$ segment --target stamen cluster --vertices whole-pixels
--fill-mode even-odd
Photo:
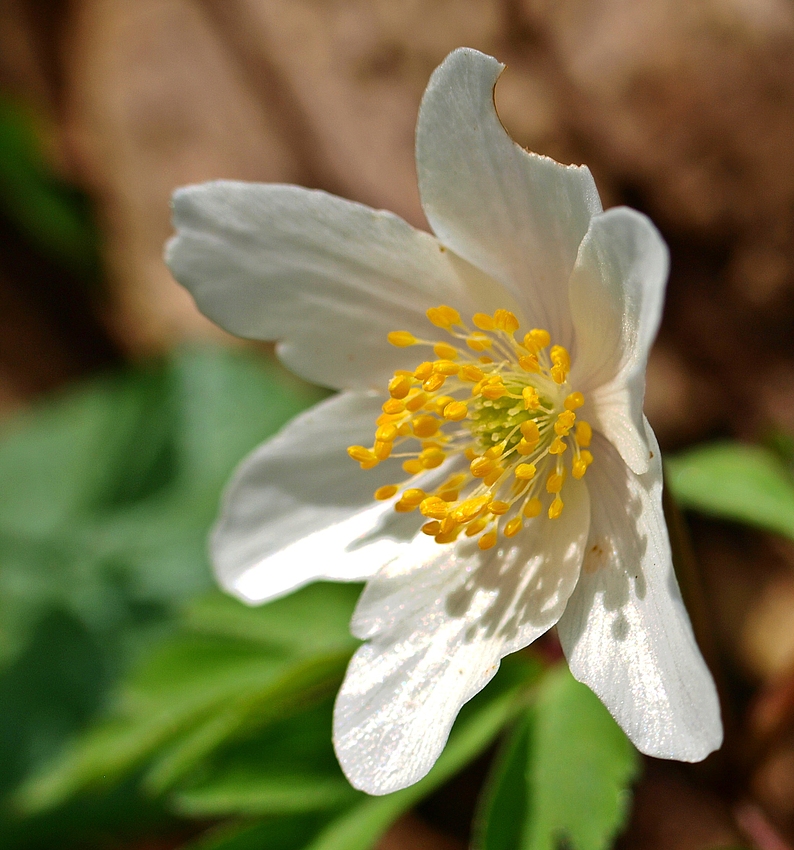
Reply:
[[[588,423],[577,419],[576,411],[584,404],[584,395],[569,388],[570,355],[563,346],[553,345],[548,331],[533,328],[518,339],[519,320],[508,310],[474,314],[470,329],[454,308],[444,305],[427,310],[429,322],[447,332],[453,341],[423,341],[407,331],[393,331],[387,338],[395,347],[428,346],[437,359],[422,361],[413,371],[398,370],[388,384],[390,398],[383,404],[372,447],[350,446],[347,453],[366,470],[391,457],[405,458],[401,466],[410,478],[403,482],[380,487],[374,494],[379,501],[395,498],[394,509],[399,512],[418,510],[428,520],[421,529],[440,543],[453,542],[461,533],[477,539],[481,550],[495,546],[499,533],[509,538],[519,533],[526,522],[545,513],[553,521],[563,512],[562,492],[568,470],[563,460],[570,447],[570,474],[580,480],[593,460],[589,448],[593,431]],[[457,456],[469,462],[466,470],[453,473],[431,493],[412,485],[413,479]]]

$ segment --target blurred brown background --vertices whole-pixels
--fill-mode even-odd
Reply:
[[[652,215],[672,247],[673,268],[665,321],[650,364],[647,410],[665,448],[675,449],[720,435],[760,441],[774,431],[794,432],[794,4],[785,0],[0,0],[0,90],[34,110],[52,166],[91,197],[102,240],[103,285],[89,289],[46,261],[4,219],[0,223],[0,409],[6,414],[71,379],[124,360],[160,352],[187,338],[221,337],[171,279],[160,258],[169,226],[169,194],[179,185],[220,177],[301,183],[394,211],[423,227],[413,163],[413,135],[418,105],[430,73],[450,50],[464,44],[492,54],[509,65],[496,93],[501,120],[520,144],[566,162],[588,163],[607,206],[626,202]],[[638,792],[638,805],[626,846],[716,849],[743,838],[770,850],[790,847],[794,825],[794,549],[776,539],[697,520],[693,528],[721,656],[748,696],[732,763],[746,766],[745,774],[721,777],[716,794],[673,766],[652,766]],[[450,846],[410,821],[395,829],[383,848]]]

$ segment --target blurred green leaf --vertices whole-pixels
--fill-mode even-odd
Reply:
[[[519,720],[510,735],[505,738],[498,752],[483,790],[475,816],[473,845],[479,850],[519,850],[526,826],[529,798],[527,786],[529,762],[529,742],[533,716],[531,711],[527,711]]]
[[[201,625],[202,633],[181,633],[163,642],[132,672],[118,696],[113,716],[87,734],[55,764],[26,786],[20,797],[21,804],[31,812],[59,804],[84,788],[116,781],[152,758],[148,779],[151,788],[159,792],[171,786],[219,746],[250,729],[261,727],[320,699],[337,687],[356,642],[348,635],[340,635],[341,623],[349,621],[355,599],[355,587],[338,594],[334,585],[309,586],[294,594],[254,610],[233,601],[242,618],[247,620],[256,639],[209,633],[206,612],[225,608],[220,602],[200,601],[196,606],[199,615],[186,615],[187,628],[195,621]],[[310,653],[301,626],[313,617],[319,622],[337,623],[326,635],[316,632]],[[283,626],[291,621],[294,646],[289,645]],[[266,634],[280,634],[280,640],[272,645],[260,640]],[[322,606],[337,609],[335,614],[319,612]],[[251,625],[256,619],[263,623],[257,629]]]
[[[794,538],[794,482],[786,464],[777,454],[762,447],[732,443],[720,443],[700,447],[666,460],[666,480],[673,493],[683,507],[698,510],[717,517],[748,524]]]
[[[96,278],[99,269],[98,238],[87,197],[82,193],[59,178],[44,157],[40,137],[41,118],[21,105],[0,96],[0,210],[12,219],[33,244],[56,261],[87,278]]]
[[[216,817],[225,815],[260,816],[332,809],[347,805],[365,796],[352,789],[340,770],[332,748],[332,698],[286,719],[274,723],[254,737],[245,738],[215,755],[196,780],[175,795],[174,804],[176,811],[192,817]]]
[[[0,660],[22,647],[26,633],[40,615],[54,607],[72,612],[92,629],[103,633],[135,618],[140,605],[147,616],[176,605],[211,586],[205,541],[224,483],[240,458],[320,395],[279,368],[249,354],[212,349],[185,350],[164,363],[97,380],[20,417],[0,432],[0,477],[5,482],[0,499]]]
[[[566,667],[560,667],[546,674],[539,687],[535,705],[519,725],[497,761],[478,829],[478,849],[483,850],[555,850],[562,845],[577,850],[601,850],[609,846],[622,825],[629,810],[630,786],[637,773],[639,762],[636,751],[596,696],[585,686],[573,679]]]
[[[94,380],[49,400],[0,428],[0,613],[0,794],[48,759],[104,705],[109,686],[143,648],[168,633],[181,606],[213,585],[206,554],[206,534],[216,513],[220,492],[234,466],[243,456],[321,394],[271,363],[248,352],[203,348],[181,351],[163,361]],[[129,799],[104,812],[115,795],[96,797],[89,808],[77,800],[64,809],[24,821],[9,820],[8,807],[0,811],[0,831],[13,847],[50,847],[57,833],[59,846],[67,846],[67,830],[92,829],[79,812],[89,812],[92,822],[110,822],[132,806]],[[172,774],[179,771],[175,744],[185,732],[177,729],[168,740]],[[108,739],[137,751],[142,742],[110,735]],[[258,677],[266,674],[260,658],[269,651],[261,645],[249,653],[258,659]],[[143,731],[154,738],[158,724],[168,726],[167,718],[159,716]],[[303,677],[324,680],[328,673],[305,666]],[[207,722],[197,695],[196,725]],[[296,681],[283,683],[282,695],[304,685]],[[224,666],[208,669],[203,673],[222,678]],[[242,674],[243,660],[229,675]],[[335,672],[344,663],[334,658]]]

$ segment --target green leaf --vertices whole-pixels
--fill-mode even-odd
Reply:
[[[0,96],[0,210],[14,221],[30,242],[54,260],[91,280],[97,277],[99,268],[98,237],[86,196],[57,177],[44,157],[38,131],[41,118],[19,104]]]
[[[337,763],[332,745],[332,715],[333,699],[326,699],[321,703],[286,719],[273,723],[253,736],[240,740],[216,753],[194,781],[174,796],[174,808],[181,814],[198,817],[275,815],[303,811],[328,810],[350,804],[365,796],[349,785]]]
[[[527,776],[529,761],[529,742],[533,716],[528,710],[517,722],[511,734],[505,738],[498,752],[481,796],[475,816],[473,846],[480,850],[516,850],[521,847],[521,839],[526,826],[529,798],[527,787]]]
[[[794,538],[794,482],[785,463],[774,453],[761,447],[734,443],[720,443],[701,447],[666,460],[667,483],[683,507],[695,509],[717,517],[749,524]]]
[[[98,634],[129,626],[140,616],[162,620],[168,611],[212,585],[206,554],[206,533],[216,513],[220,492],[237,461],[320,394],[274,365],[250,354],[207,348],[181,351],[170,360],[90,382],[64,396],[56,397],[3,427],[0,433],[0,568],[0,661],[20,651],[34,622],[53,607],[71,612]]]
[[[127,679],[116,699],[114,715],[83,736],[58,762],[27,784],[20,794],[20,804],[32,812],[56,805],[83,789],[116,781],[151,760],[147,780],[150,789],[159,793],[172,786],[225,742],[316,702],[337,688],[356,642],[340,629],[349,621],[355,600],[351,591],[337,593],[333,584],[318,584],[254,610],[232,600],[231,608],[214,596],[198,603],[186,617],[186,632],[167,639],[145,658]],[[230,610],[237,610],[247,624],[240,636],[223,634]],[[327,631],[302,630],[299,625],[312,621],[329,626]],[[288,624],[295,641],[289,644]],[[199,633],[189,631],[192,625],[199,627]]]
[[[565,666],[546,674],[538,690],[536,704],[519,725],[497,761],[478,829],[478,849],[483,850],[554,850],[562,846],[578,850],[602,850],[608,846],[624,822],[629,809],[630,785],[636,775],[639,763],[636,751],[595,695],[584,685],[574,680]]]
[[[185,625],[193,632],[211,634],[248,640],[295,654],[311,654],[318,651],[352,650],[359,644],[350,634],[349,625],[353,610],[362,588],[360,584],[317,582],[266,606],[250,607],[227,595],[219,593],[209,595],[193,603],[185,614]]]

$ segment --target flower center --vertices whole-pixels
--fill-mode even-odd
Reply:
[[[567,349],[552,343],[548,331],[533,328],[518,341],[519,322],[513,313],[499,309],[492,315],[477,312],[472,318],[473,330],[467,326],[455,309],[444,305],[427,310],[428,320],[448,333],[451,340],[431,341],[418,339],[408,331],[393,331],[387,338],[395,347],[428,346],[438,359],[421,362],[413,371],[398,370],[388,384],[389,396],[377,421],[373,446],[350,446],[347,453],[366,470],[391,457],[404,458],[402,466],[409,479],[381,487],[374,494],[379,501],[394,498],[397,512],[418,511],[429,520],[421,528],[439,543],[452,542],[462,533],[470,537],[478,536],[480,549],[494,547],[501,532],[507,538],[517,535],[527,522],[544,513],[552,520],[559,518],[564,508],[562,493],[568,470],[565,461],[567,450],[571,476],[581,479],[594,458],[588,450],[593,435],[589,423],[577,419],[576,411],[585,403],[581,392],[572,392],[567,380],[571,362]],[[467,470],[454,473],[432,492],[411,485],[416,477],[459,455],[468,462]]]

